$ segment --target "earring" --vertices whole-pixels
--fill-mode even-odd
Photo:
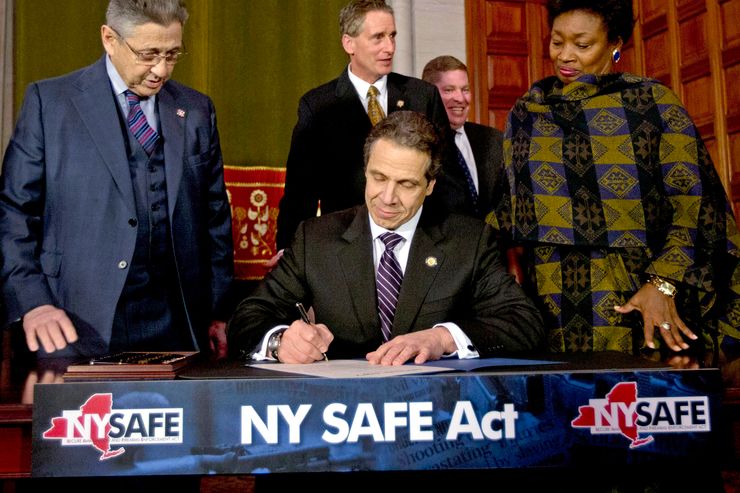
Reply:
[[[619,62],[621,58],[621,51],[620,53],[619,49],[614,49],[612,53],[613,62],[615,63],[615,64]]]

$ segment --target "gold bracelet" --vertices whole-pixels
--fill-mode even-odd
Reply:
[[[651,275],[647,277],[647,282],[655,287],[663,294],[669,297],[674,298],[677,292],[677,289],[675,285],[660,277],[655,275]]]

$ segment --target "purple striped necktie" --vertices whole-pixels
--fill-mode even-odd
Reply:
[[[133,134],[142,146],[148,155],[151,155],[159,138],[158,134],[148,123],[145,115],[140,105],[140,97],[128,89],[125,93],[126,99],[129,106],[129,112],[127,122],[129,128]]]
[[[386,248],[381,256],[377,272],[376,281],[378,307],[381,323],[381,329],[384,341],[389,341],[391,337],[395,311],[403,277],[403,273],[393,250],[404,238],[396,233],[386,232],[379,237],[384,243]]]

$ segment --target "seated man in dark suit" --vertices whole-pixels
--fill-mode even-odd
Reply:
[[[422,79],[436,86],[440,93],[452,129],[455,133],[454,137],[459,162],[469,181],[468,192],[475,208],[474,214],[482,219],[494,208],[497,195],[497,187],[501,186],[501,176],[503,168],[503,133],[496,128],[467,121],[470,109],[471,93],[467,68],[463,62],[453,56],[443,55],[430,60],[425,66],[422,73]]]
[[[423,204],[433,191],[440,168],[439,137],[433,125],[420,112],[402,111],[393,113],[372,128],[364,147],[365,175],[365,205],[304,220],[284,255],[251,296],[241,302],[228,326],[229,348],[249,352],[254,359],[274,359],[286,363],[311,363],[322,359],[366,357],[373,364],[399,365],[411,360],[418,364],[448,356],[471,358],[540,348],[544,337],[542,321],[537,309],[503,268],[492,229],[479,219],[455,214],[432,214]],[[307,323],[299,319],[296,302],[313,307],[316,323]]]

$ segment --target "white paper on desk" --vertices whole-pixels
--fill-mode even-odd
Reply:
[[[452,370],[441,366],[418,365],[410,364],[395,366],[372,365],[365,360],[359,360],[348,359],[344,360],[320,361],[309,364],[301,364],[261,363],[248,365],[254,368],[311,376],[337,378],[367,378],[443,372]]]

